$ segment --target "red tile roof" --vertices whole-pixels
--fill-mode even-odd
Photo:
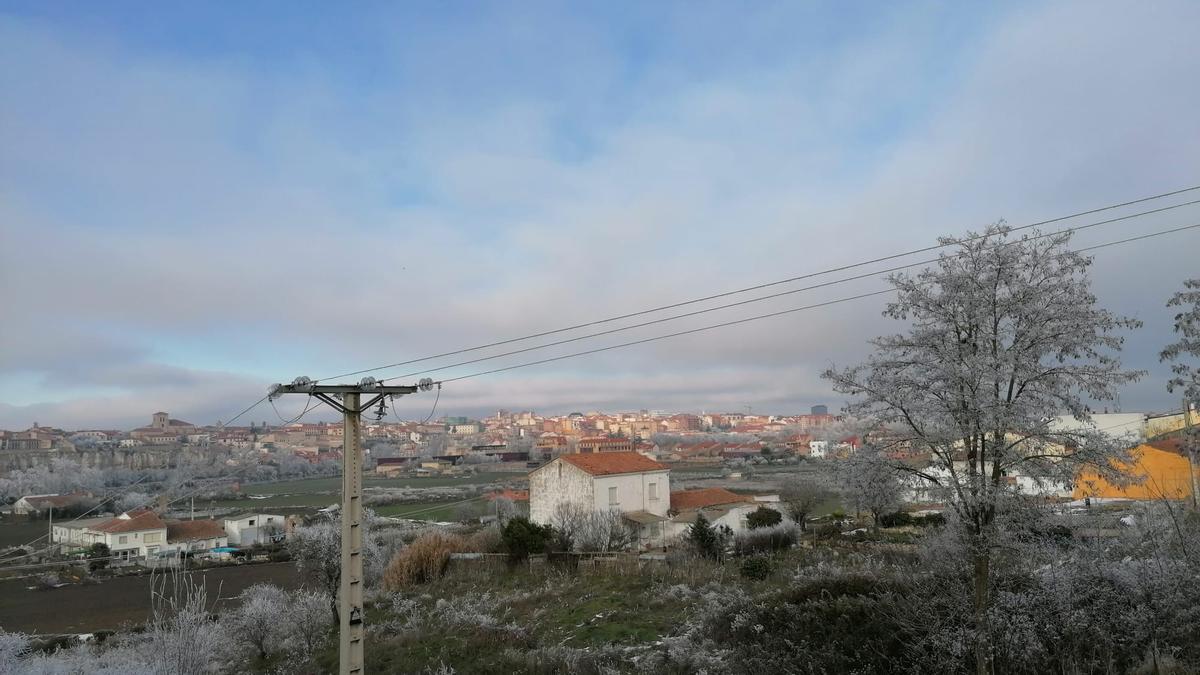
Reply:
[[[667,466],[634,452],[610,452],[597,454],[578,454],[562,455],[560,459],[573,465],[594,476],[668,470]]]
[[[671,501],[670,506],[671,510],[676,512],[692,510],[720,505],[753,501],[752,497],[739,495],[723,488],[705,488],[700,489],[672,492],[670,497]]]
[[[221,523],[210,519],[205,520],[183,521],[174,520],[166,522],[167,532],[167,538],[168,542],[183,541],[189,541],[220,538],[226,535]]]
[[[110,533],[117,533],[159,529],[166,529],[166,524],[151,510],[128,512],[129,518],[116,517],[92,527],[93,530]]]

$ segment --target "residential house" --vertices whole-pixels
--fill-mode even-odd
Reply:
[[[156,513],[148,509],[140,509],[120,514],[119,516],[70,521],[52,525],[52,543],[84,547],[99,543],[106,544],[112,555],[125,560],[140,559],[155,556],[167,547],[167,526]]]
[[[684,537],[699,515],[703,515],[706,520],[715,527],[725,526],[735,533],[745,531],[747,516],[761,506],[773,507],[770,503],[759,502],[754,496],[739,495],[723,488],[705,488],[674,492],[670,496],[670,521],[667,527],[667,541],[675,540]]]
[[[247,546],[270,543],[283,536],[285,525],[285,519],[282,515],[258,513],[244,513],[223,518],[223,527],[229,545]]]
[[[168,547],[175,551],[195,554],[208,551],[228,545],[228,538],[221,522],[210,519],[200,520],[172,520],[166,521]]]
[[[81,494],[69,494],[65,495],[55,494],[45,494],[43,495],[28,495],[21,498],[13,504],[12,511],[15,515],[41,515],[49,509],[64,509],[82,504],[89,496]]]
[[[539,524],[552,524],[556,512],[566,504],[593,511],[611,510],[620,512],[637,532],[642,545],[661,544],[665,533],[664,526],[670,505],[670,472],[668,467],[635,452],[599,452],[599,453],[563,455],[530,472],[530,519]]]

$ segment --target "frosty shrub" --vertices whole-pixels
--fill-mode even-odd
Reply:
[[[503,542],[499,526],[486,526],[467,536],[464,544],[465,550],[472,552],[485,553],[498,553],[503,552]]]
[[[501,533],[504,547],[511,560],[516,561],[523,560],[532,554],[540,554],[545,552],[553,534],[552,528],[548,525],[540,525],[532,522],[524,517],[514,517],[503,526]]]
[[[765,506],[759,506],[756,510],[747,516],[747,524],[750,529],[757,529],[775,526],[782,522],[782,513]]]
[[[0,675],[14,675],[18,672],[18,659],[28,651],[30,638],[22,633],[14,633],[6,632],[0,629]]]
[[[383,580],[385,588],[391,591],[397,591],[411,586],[436,580],[443,575],[449,563],[451,553],[460,552],[466,548],[465,541],[459,536],[434,530],[422,535],[394,556],[384,573]]]
[[[800,535],[799,526],[793,523],[785,523],[767,527],[762,527],[737,533],[734,537],[734,554],[740,556],[775,552],[789,549],[798,542]]]
[[[763,556],[752,556],[742,560],[739,567],[740,572],[743,577],[748,579],[760,581],[764,580],[769,577],[773,569],[773,565],[770,558]]]
[[[240,596],[241,603],[238,608],[228,613],[224,619],[230,629],[230,635],[236,643],[247,649],[253,657],[264,660],[280,649],[291,619],[290,604],[286,593],[279,587],[269,584],[260,583],[249,587]]]

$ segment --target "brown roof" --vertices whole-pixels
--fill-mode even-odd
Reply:
[[[667,466],[634,452],[611,452],[598,454],[580,454],[562,455],[560,459],[573,465],[594,476],[668,470]]]
[[[670,509],[677,512],[699,509],[719,505],[753,501],[752,497],[739,495],[723,488],[706,488],[700,489],[672,492],[670,497],[671,501]]]
[[[167,532],[167,538],[168,542],[181,541],[189,541],[224,537],[225,533],[221,523],[210,519],[189,521],[172,520],[166,522]]]
[[[83,499],[83,495],[72,494],[67,495],[50,495],[28,496],[24,498],[32,507],[40,509],[48,506],[59,507],[59,508],[80,503]]]
[[[103,532],[114,533],[161,529],[167,526],[153,511],[147,510],[127,512],[128,518],[115,517],[90,529]]]

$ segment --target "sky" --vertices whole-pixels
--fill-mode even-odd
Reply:
[[[0,13],[0,427],[129,428],[160,409],[199,425],[228,420],[279,381],[333,375],[544,331],[915,249],[1002,220],[1019,225],[1200,183],[1200,43],[1200,3],[1165,2],[996,3],[355,3],[351,9],[327,3],[4,3]],[[887,298],[877,296],[717,330],[450,383],[442,390],[436,415],[480,415],[500,408],[549,412],[634,409],[798,413],[815,404],[842,405],[818,373],[866,358],[869,337],[899,329],[880,315]],[[1171,339],[1170,294],[1199,273],[1200,229],[1095,252],[1093,279],[1100,305],[1146,323],[1127,339],[1124,362],[1149,374],[1121,393],[1123,411],[1177,408],[1156,353]],[[439,379],[877,290],[886,283],[870,278],[707,315],[434,373]],[[1200,206],[1078,233],[1080,247],[1200,221]],[[255,408],[244,420],[275,422],[298,413],[302,400]],[[420,419],[433,412],[432,393],[402,398],[397,414]],[[373,373],[382,378],[455,362],[445,359]]]

